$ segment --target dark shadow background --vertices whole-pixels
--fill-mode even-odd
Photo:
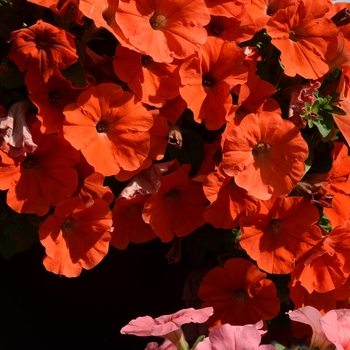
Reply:
[[[186,259],[182,259],[179,263],[171,264],[164,257],[170,246],[155,240],[141,245],[130,245],[124,252],[111,247],[108,254],[99,265],[89,271],[84,270],[79,277],[71,279],[58,276],[45,270],[41,260],[45,256],[44,248],[38,243],[30,249],[16,254],[8,260],[0,257],[0,276],[1,280],[0,291],[0,350],[43,349],[92,349],[101,350],[108,349],[143,350],[150,341],[162,342],[160,338],[144,338],[120,334],[120,329],[132,319],[141,316],[149,315],[155,317],[176,312],[185,307],[181,299],[183,287],[188,271]]]

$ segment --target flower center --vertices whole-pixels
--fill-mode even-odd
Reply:
[[[223,30],[224,29],[218,26],[214,26],[216,27],[212,27],[212,34],[215,36],[220,37],[221,33],[222,35]]]
[[[50,104],[55,104],[56,100],[57,102],[58,97],[57,93],[56,93],[53,91],[49,93],[49,100]]]
[[[164,198],[167,199],[173,199],[179,196],[181,192],[180,190],[176,188],[173,188],[171,189],[167,192],[164,194]]]
[[[269,154],[271,147],[270,145],[262,142],[260,142],[252,149],[254,158],[266,156]]]
[[[106,132],[106,128],[105,124],[101,123],[99,123],[96,125],[96,129],[98,133],[102,133]]]
[[[268,227],[268,232],[270,232],[272,234],[276,234],[280,232],[282,225],[282,220],[276,219],[272,219],[269,224]]]
[[[141,60],[142,66],[145,67],[149,66],[150,65],[154,62],[151,56],[146,55],[142,55]]]
[[[213,87],[211,86],[215,85],[215,81],[212,77],[208,75],[204,75],[202,78],[202,85],[205,87]]]
[[[244,302],[249,298],[248,292],[245,289],[241,288],[242,289],[238,289],[233,292],[234,298],[239,301]]]
[[[151,27],[155,30],[159,30],[163,28],[166,24],[166,17],[163,15],[158,15],[154,14],[150,19],[150,23]]]
[[[290,40],[295,42],[299,40],[299,36],[292,30],[290,30],[289,34],[289,38]]]
[[[34,164],[33,160],[32,160],[28,158],[26,158],[22,164],[22,166],[26,169],[30,169],[34,167]]]

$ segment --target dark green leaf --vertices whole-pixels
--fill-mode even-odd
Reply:
[[[318,119],[314,121],[314,125],[316,126],[320,133],[324,138],[328,136],[332,129],[334,125],[334,121],[331,115],[327,113],[321,113],[322,118]]]
[[[87,85],[86,80],[85,74],[84,70],[82,66],[79,62],[77,62],[70,66],[66,69],[61,71],[64,77],[72,82],[74,85],[83,86],[83,87]]]
[[[312,165],[313,161],[314,154],[313,149],[312,142],[309,136],[303,133],[302,135],[304,139],[307,143],[308,145],[309,153],[308,157],[305,161],[305,171],[304,175],[308,172]]]
[[[346,115],[346,112],[342,109],[336,106],[332,105],[331,108],[332,106],[332,114],[341,115]]]
[[[24,73],[20,72],[16,65],[11,61],[5,58],[4,58],[1,63],[0,70],[0,85],[3,89],[10,90],[15,89],[24,85]]]

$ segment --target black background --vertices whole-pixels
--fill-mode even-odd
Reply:
[[[31,249],[16,254],[7,261],[1,257],[0,276],[1,280],[0,295],[0,350],[12,349],[102,349],[144,349],[149,341],[161,342],[161,338],[143,338],[130,335],[121,335],[119,330],[132,319],[141,316],[148,315],[155,317],[176,312],[185,307],[181,299],[184,284],[188,271],[186,259],[171,265],[164,256],[170,248],[169,244],[162,244],[158,239],[144,244],[130,245],[124,252],[111,247],[108,254],[99,265],[89,271],[84,270],[78,278],[60,277],[45,270],[41,260],[45,254],[44,247],[36,243]]]

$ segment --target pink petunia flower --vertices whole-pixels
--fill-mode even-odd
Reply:
[[[334,344],[328,339],[325,333],[321,322],[322,316],[320,312],[315,308],[311,306],[305,306],[293,311],[289,311],[288,314],[291,320],[303,323],[311,326],[313,333],[311,340],[310,348],[313,349],[317,347],[323,350],[334,350],[335,348]]]
[[[161,316],[154,319],[149,316],[139,317],[129,322],[130,323],[121,329],[121,334],[130,334],[138,336],[157,336],[162,337],[168,340],[179,348],[188,349],[188,346],[181,328],[182,325],[188,323],[204,323],[213,313],[213,307],[198,309],[198,310],[191,308],[181,310],[173,314]]]
[[[327,338],[335,345],[337,350],[350,350],[350,309],[338,309],[336,310],[332,310],[325,314],[320,320],[321,325],[324,332]]]
[[[16,103],[11,106],[7,114],[3,113],[0,113],[0,149],[7,153],[9,157],[14,158],[22,155],[26,156],[30,153],[32,153],[36,150],[37,146],[33,141],[31,133],[25,119],[26,113],[29,107],[29,103],[22,101]]]
[[[260,330],[263,326],[263,321],[261,320],[254,325],[250,324],[242,326],[233,326],[229,324],[225,324],[221,326],[215,327],[210,331],[209,336],[197,345],[196,350],[253,350],[257,349],[262,350],[275,350],[274,346],[270,345],[260,345],[262,333],[263,334],[267,332]]]
[[[148,343],[146,348],[144,349],[147,350],[177,350],[177,348],[173,343],[168,340],[165,340],[160,346],[155,342]]]

